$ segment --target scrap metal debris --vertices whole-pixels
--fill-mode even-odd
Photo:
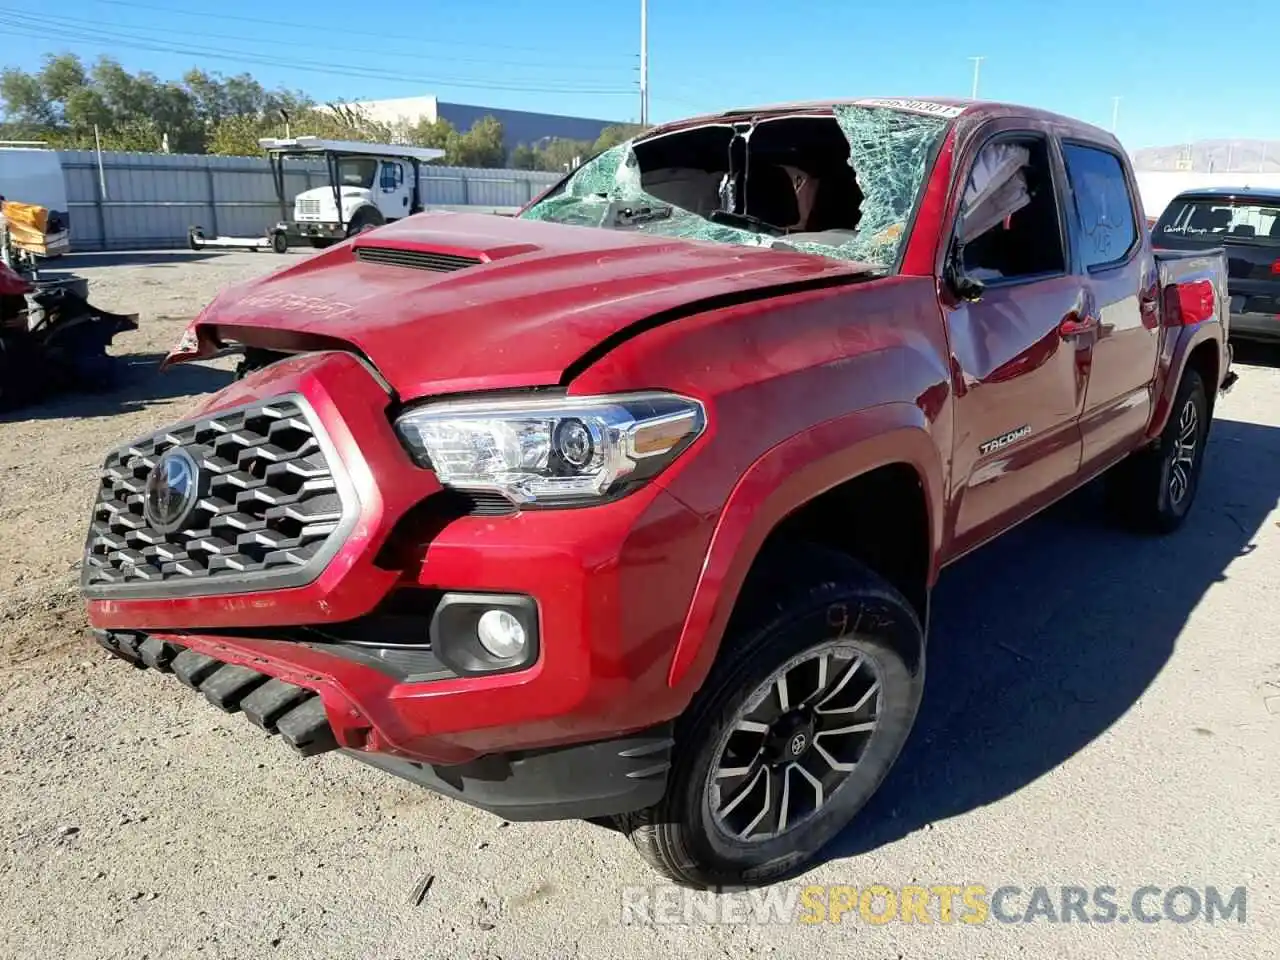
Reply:
[[[420,906],[424,901],[434,882],[435,877],[431,874],[426,874],[418,883],[415,887],[411,896],[411,905],[415,906]]]
[[[0,408],[11,408],[61,390],[105,390],[116,385],[116,361],[105,352],[117,334],[138,328],[137,315],[115,314],[92,306],[79,294],[62,286],[47,290],[31,283],[0,263]]]

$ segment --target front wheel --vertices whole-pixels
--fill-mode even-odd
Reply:
[[[346,236],[349,238],[376,228],[385,224],[385,219],[379,211],[367,207],[359,210],[353,215],[346,229]]]
[[[912,608],[892,587],[851,559],[815,547],[770,558],[762,575],[754,574],[742,592],[758,608],[735,618],[721,655],[702,689],[677,725],[674,763],[665,797],[654,807],[620,818],[620,824],[649,865],[677,882],[702,888],[769,883],[803,868],[853,818],[878,787],[906,741],[917,712],[923,681],[919,652],[923,649],[922,628]]]

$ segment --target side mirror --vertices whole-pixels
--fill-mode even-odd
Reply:
[[[963,243],[958,239],[953,242],[945,262],[943,279],[948,288],[960,302],[980,302],[986,286],[980,281],[966,275],[963,268]]]

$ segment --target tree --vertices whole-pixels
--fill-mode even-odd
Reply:
[[[423,118],[413,124],[409,125],[400,131],[400,136],[406,144],[428,148],[447,149],[450,135],[456,135],[456,128],[447,120],[442,118],[432,121]]]
[[[600,153],[637,136],[648,128],[638,124],[619,124],[607,127],[603,130],[595,142],[591,150],[592,154]]]
[[[115,118],[101,93],[91,87],[83,86],[69,92],[63,104],[63,113],[64,121],[71,133],[84,132],[91,133],[95,126],[102,128],[109,128],[113,125]]]
[[[274,121],[255,116],[227,116],[220,120],[212,127],[206,142],[206,149],[210,154],[233,156],[253,156],[262,152],[258,142],[259,137],[277,136],[283,133],[283,121],[278,119]]]
[[[225,117],[234,113],[232,109],[226,85],[217,75],[210,75],[201,70],[193,68],[184,75],[183,84],[192,100],[195,111],[203,123],[210,126],[215,125]]]
[[[39,78],[16,68],[5,68],[0,73],[0,100],[10,121],[26,125],[39,126],[52,126],[59,120],[54,105],[45,92]]]
[[[349,102],[319,105],[303,91],[284,89],[267,90],[247,72],[229,77],[194,67],[177,80],[166,81],[149,72],[131,72],[107,55],[88,65],[73,53],[46,56],[39,70],[30,72],[15,68],[0,69],[0,135],[7,139],[43,140],[58,148],[78,149],[93,147],[96,128],[105,149],[158,150],[166,143],[170,151],[257,156],[259,138],[289,134],[371,142],[398,142],[444,150],[447,164],[476,167],[500,167],[507,161],[503,127],[492,115],[480,118],[464,133],[445,120],[390,124],[377,121]],[[549,157],[528,147],[518,153],[525,168],[561,169],[566,157],[590,154],[589,143],[554,149]]]
[[[506,160],[506,152],[503,140],[503,127],[497,119],[491,116],[486,116],[475,122],[467,133],[459,133],[455,130],[448,135],[445,147],[446,153],[445,162],[452,166],[477,167],[502,167]]]
[[[63,102],[78,90],[86,86],[88,79],[84,66],[78,57],[72,54],[53,55],[45,55],[42,67],[38,75],[38,80],[45,96],[51,101],[57,103]]]
[[[371,119],[366,112],[350,104],[337,103],[321,107],[296,107],[287,111],[288,123],[278,109],[252,115],[227,116],[214,125],[208,136],[207,149],[210,154],[252,156],[260,153],[259,138],[284,136],[287,130],[291,136],[316,136],[321,138],[367,142],[391,142],[393,132],[389,125]]]
[[[593,152],[590,141],[582,141],[556,138],[545,142],[539,149],[540,169],[557,172],[563,172],[574,169],[579,164],[590,158]]]
[[[542,170],[539,151],[525,144],[520,144],[513,149],[508,162],[511,168],[522,170]]]

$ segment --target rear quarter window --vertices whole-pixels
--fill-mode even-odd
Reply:
[[[1081,255],[1085,269],[1104,267],[1125,260],[1136,245],[1139,235],[1135,219],[1132,200],[1123,164],[1119,157],[1107,150],[1074,143],[1065,143],[1063,147],[1064,159],[1078,217]]]

